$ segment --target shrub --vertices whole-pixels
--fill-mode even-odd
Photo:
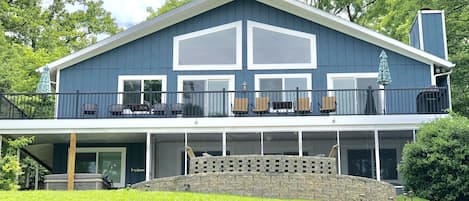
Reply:
[[[417,138],[415,143],[405,145],[403,152],[403,160],[399,166],[399,170],[402,175],[405,186],[410,190],[416,192],[417,196],[432,200],[458,201],[469,200],[469,120],[465,117],[453,114],[446,118],[442,118],[422,125],[417,134]]]

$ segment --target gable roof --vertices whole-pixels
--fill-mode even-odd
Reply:
[[[346,34],[376,45],[396,52],[414,59],[421,62],[450,68],[456,65],[446,60],[403,43],[399,41],[346,20],[305,4],[296,0],[256,0],[259,2],[289,13]],[[48,66],[52,72],[65,68],[110,50],[138,39],[162,29],[228,3],[234,0],[193,0],[192,2],[157,17],[134,26],[124,31],[53,62],[49,63]],[[42,67],[37,70],[41,71]]]

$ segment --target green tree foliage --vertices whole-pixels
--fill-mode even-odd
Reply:
[[[147,12],[151,13],[150,14],[147,19],[150,19],[165,13],[170,11],[176,8],[186,4],[192,1],[193,0],[167,0],[164,5],[156,10],[150,7],[147,7]]]
[[[0,155],[0,190],[15,190],[19,188],[16,182],[16,177],[22,174],[20,163],[17,154],[17,150],[25,147],[33,142],[34,138],[32,137],[20,137],[13,140],[7,140],[7,145],[6,152],[3,157]]]
[[[327,11],[332,14],[341,16],[347,19],[352,22],[355,22],[360,19],[362,15],[366,12],[368,8],[374,4],[376,0],[301,0],[308,5],[318,8],[322,10]]]
[[[436,9],[445,11],[447,39],[449,60],[457,65],[454,69],[451,77],[453,110],[458,113],[469,117],[469,26],[466,25],[469,23],[469,0],[388,0],[384,1],[377,1],[367,8],[366,13],[359,18],[358,22],[366,26],[404,42],[408,44],[408,33],[418,10],[424,8]]]
[[[399,170],[403,177],[406,188],[416,192],[417,196],[436,201],[461,201],[469,200],[469,120],[465,117],[453,113],[449,117],[439,119],[423,125],[417,134],[416,143],[406,144],[403,151],[403,160],[399,166]]]
[[[0,92],[33,92],[37,84],[39,75],[35,72],[35,69],[45,64],[76,51],[96,42],[98,34],[113,34],[118,33],[119,29],[112,18],[110,13],[106,11],[102,8],[102,1],[86,0],[54,0],[52,4],[46,8],[42,8],[42,0],[5,0],[0,2]],[[66,5],[72,5],[78,9],[72,12],[66,10]]]

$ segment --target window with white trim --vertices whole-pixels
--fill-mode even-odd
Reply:
[[[230,103],[232,102],[229,91],[234,91],[235,75],[203,75],[191,76],[187,76],[178,76],[178,91],[184,92],[179,97],[179,102],[184,103],[186,109],[190,107],[191,109],[187,109],[186,115],[220,116],[228,114],[230,111]],[[187,112],[191,112],[191,114],[187,114]]]
[[[160,92],[166,92],[166,76],[162,75],[145,75],[129,76],[126,75],[117,77],[119,81],[118,86],[118,91],[120,94],[118,103],[126,105],[133,104],[149,104],[151,105],[165,102],[165,94]]]
[[[312,83],[311,74],[255,74],[255,90],[260,92],[255,93],[257,97],[269,97],[269,102],[291,102],[292,104],[296,103],[298,98],[302,98],[309,97],[311,102],[311,94],[309,90],[313,89],[312,88]],[[295,91],[298,89],[300,91]]]
[[[77,148],[75,168],[75,173],[90,173],[101,174],[109,179],[114,187],[125,187],[126,157],[126,148],[122,147],[118,148]]]
[[[317,68],[316,55],[316,36],[313,34],[306,33],[278,27],[251,21],[247,21],[247,34],[248,69],[257,69],[261,70],[276,69],[312,69]]]
[[[338,91],[332,91],[328,94],[336,96],[337,108],[337,114],[357,114],[378,113],[383,110],[384,100],[384,92],[375,90],[383,88],[377,82],[378,73],[329,73],[327,76],[328,89]],[[372,88],[371,94],[373,98],[373,103],[371,103],[367,89],[368,87]],[[368,102],[368,108],[375,107],[373,110],[367,109],[367,100]],[[375,111],[377,112],[370,112]]]
[[[173,52],[173,70],[242,70],[242,21],[231,23],[186,34],[174,37]]]

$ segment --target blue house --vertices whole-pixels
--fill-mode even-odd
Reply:
[[[156,178],[187,174],[188,165],[185,147],[190,146],[198,156],[205,152],[214,155],[243,155],[247,154],[274,155],[322,156],[328,154],[333,146],[337,145],[338,174],[355,175],[389,182],[398,187],[402,185],[401,177],[396,169],[401,157],[404,144],[414,141],[420,123],[446,116],[445,110],[451,107],[449,84],[451,69],[456,65],[447,60],[444,11],[420,10],[410,31],[410,45],[398,41],[294,0],[194,0],[193,2],[131,28],[58,60],[48,64],[55,87],[55,93],[30,95],[16,94],[2,94],[0,104],[0,134],[5,138],[15,138],[19,136],[35,136],[35,143],[24,150],[55,173],[66,173],[71,132],[76,139],[75,173],[103,173],[118,187]],[[392,82],[385,87],[377,82],[379,63],[388,61]],[[388,58],[379,58],[383,50]]]

